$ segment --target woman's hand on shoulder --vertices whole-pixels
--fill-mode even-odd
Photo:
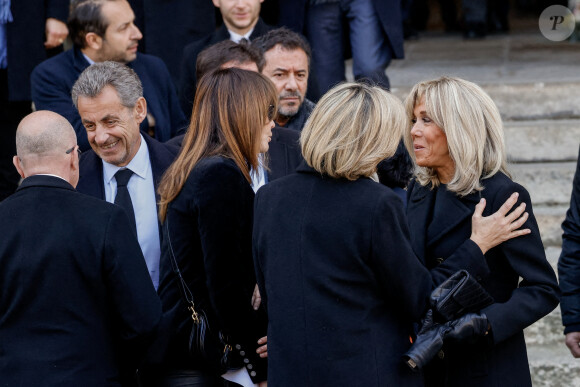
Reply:
[[[528,218],[528,213],[524,212],[527,204],[522,203],[508,215],[508,213],[514,206],[517,202],[519,195],[516,191],[506,201],[494,214],[484,217],[483,213],[486,203],[485,199],[482,198],[476,206],[472,219],[472,233],[470,239],[474,241],[480,248],[484,254],[490,249],[510,239],[531,233],[531,229],[520,229]]]

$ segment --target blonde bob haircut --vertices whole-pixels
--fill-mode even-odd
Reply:
[[[449,77],[442,77],[434,80],[420,82],[414,86],[405,101],[405,107],[410,124],[404,138],[408,151],[416,164],[411,132],[415,106],[423,101],[427,115],[446,135],[449,153],[455,167],[454,175],[446,188],[460,196],[464,196],[483,189],[481,180],[491,177],[500,171],[508,175],[502,120],[496,105],[485,91],[476,84],[459,78]],[[432,168],[415,166],[415,176],[420,185],[436,187],[441,183],[436,173]]]
[[[158,188],[160,197],[159,208],[159,215],[162,222],[164,221],[169,203],[179,194],[191,172],[201,159],[213,156],[222,156],[233,160],[250,185],[250,168],[258,169],[258,155],[260,151],[261,133],[263,128],[271,119],[269,115],[277,110],[277,92],[272,82],[260,73],[234,68],[226,68],[207,73],[199,81],[194,101],[190,125],[183,141],[181,150],[176,159],[164,174]]]
[[[302,131],[301,140],[302,153],[308,165],[320,173],[333,178],[343,178],[354,181],[360,177],[374,177],[378,163],[394,154],[406,127],[405,111],[401,101],[380,87],[361,83],[343,83],[330,90],[320,99]]]

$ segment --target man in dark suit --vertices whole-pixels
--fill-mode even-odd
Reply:
[[[197,80],[196,73],[196,68],[197,56],[203,49],[221,41],[229,39],[237,43],[244,39],[251,42],[251,41],[267,32],[270,28],[259,18],[261,3],[265,0],[249,0],[241,2],[237,1],[235,2],[227,0],[213,0],[213,4],[219,8],[223,21],[223,25],[213,33],[202,38],[186,46],[183,52],[183,56],[180,69],[180,80],[178,86],[179,99],[182,109],[188,118],[191,116],[192,107],[195,94]]]
[[[74,191],[79,171],[78,148],[75,132],[65,118],[50,111],[38,111],[24,118],[18,128],[16,137],[17,153],[13,162],[24,179],[17,192],[0,204],[0,217],[11,220],[0,225],[2,240],[0,247],[0,311],[0,372],[2,386],[121,386],[121,372],[133,373],[161,319],[161,305],[148,276],[137,241],[131,233],[128,219],[120,208]],[[134,371],[119,368],[120,361]]]
[[[20,177],[12,165],[12,158],[15,153],[15,135],[17,126],[21,119],[32,111],[30,91],[30,75],[34,67],[45,59],[56,50],[62,49],[62,43],[68,34],[68,30],[65,23],[68,12],[68,6],[69,0],[20,0],[8,2],[9,8],[0,13],[0,201],[15,191]]]
[[[35,68],[31,76],[32,88],[32,97],[37,109],[44,109],[57,112],[69,119],[77,134],[80,147],[83,151],[89,149],[89,144],[79,116],[71,103],[70,92],[73,84],[83,70],[93,63],[111,60],[126,64],[138,74],[144,86],[148,107],[148,114],[141,124],[141,129],[158,140],[164,142],[184,131],[187,124],[183,112],[179,109],[177,97],[172,80],[164,63],[159,58],[137,53],[138,42],[143,36],[133,23],[134,14],[127,0],[77,0],[73,5],[68,25],[74,44],[74,48],[42,63]]]
[[[108,61],[94,64],[83,71],[72,89],[72,100],[78,111],[86,131],[89,143],[92,149],[84,154],[80,163],[80,180],[77,190],[95,197],[119,204],[125,207],[137,236],[155,288],[158,284],[160,249],[160,233],[156,204],[158,200],[156,188],[164,172],[173,161],[178,149],[169,145],[163,144],[139,132],[139,125],[147,115],[147,103],[143,95],[143,89],[136,73],[128,67],[116,62]]]

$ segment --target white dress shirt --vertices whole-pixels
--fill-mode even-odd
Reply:
[[[155,289],[158,287],[159,275],[160,245],[159,231],[155,190],[151,165],[148,148],[142,136],[139,150],[135,156],[126,167],[133,172],[127,186],[134,209],[138,241],[144,256],[147,267]],[[106,201],[113,203],[117,192],[117,183],[114,177],[115,173],[122,168],[103,161],[103,173]]]

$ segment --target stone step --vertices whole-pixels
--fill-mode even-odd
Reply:
[[[537,162],[574,161],[577,159],[580,142],[580,119],[566,119],[564,120],[511,121],[505,122],[505,137],[508,160],[515,163],[528,162]]]
[[[568,206],[572,190],[572,186],[573,178],[576,167],[576,162],[570,162],[540,163],[513,163],[509,165],[513,180],[525,187],[529,192],[534,206],[540,205],[549,206]]]
[[[523,83],[515,84],[480,84],[497,105],[504,121],[546,120],[553,119],[575,119],[580,118],[580,82],[554,82]],[[398,87],[392,89],[393,94],[404,100],[410,91],[412,87]],[[579,137],[575,137],[576,143]]]
[[[559,344],[537,346],[535,345],[528,346],[528,356],[533,387],[580,387],[580,363],[578,359],[574,359],[565,345],[562,338],[561,343]]]

